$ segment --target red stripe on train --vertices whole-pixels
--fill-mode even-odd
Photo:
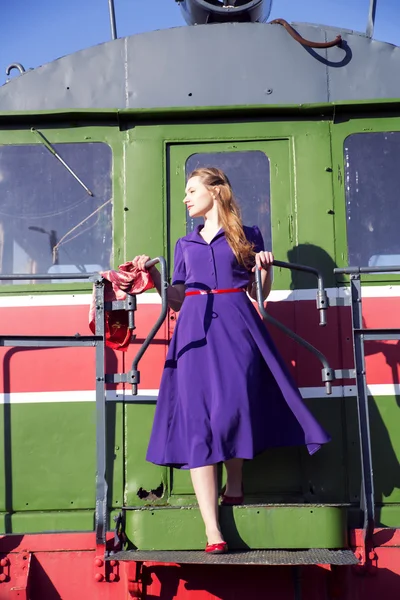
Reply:
[[[94,349],[89,348],[34,349],[21,348],[0,348],[0,358],[4,367],[0,372],[1,392],[21,392],[89,390],[94,389],[95,373]],[[322,328],[318,326],[319,320],[314,301],[284,301],[268,303],[268,309],[273,316],[279,319],[323,352],[335,369],[353,368],[353,355],[351,333],[351,315],[349,307],[331,307],[328,312],[328,325]],[[90,334],[88,327],[88,306],[71,306],[21,307],[0,308],[0,335],[73,335],[78,332],[83,335]],[[268,327],[282,355],[300,387],[321,387],[321,364],[313,356],[273,327]],[[367,378],[369,384],[399,383],[399,346],[397,342],[368,342],[366,346]],[[137,339],[126,354],[107,351],[107,372],[128,371],[136,351],[156,320],[160,309],[159,305],[139,305],[136,315]],[[152,345],[140,363],[142,389],[158,389],[168,343],[172,321],[163,325]],[[366,327],[400,327],[400,298],[366,298],[364,302],[364,319]]]

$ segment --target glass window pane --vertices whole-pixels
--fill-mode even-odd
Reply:
[[[202,167],[216,167],[222,170],[228,177],[231,183],[235,197],[240,207],[244,225],[252,226],[257,225],[261,230],[264,240],[266,249],[271,249],[271,224],[270,201],[270,170],[269,159],[262,151],[246,151],[244,152],[227,152],[194,154],[187,159],[186,166],[186,176],[196,169]],[[192,219],[187,215],[187,234],[199,224],[204,222],[201,218]]]
[[[58,144],[53,146],[62,159],[93,194],[91,197],[63,164],[48,151],[44,145],[26,145],[0,146],[0,270],[2,274],[71,272],[89,272],[109,268],[111,264],[112,242],[112,186],[111,182],[112,162],[111,148],[103,143],[74,143],[70,144]]]
[[[388,132],[384,133],[371,133],[353,134],[346,139],[344,144],[345,162],[346,208],[349,266],[379,266],[400,264],[400,238],[399,234],[400,206],[399,198],[400,180],[399,158],[400,154],[400,132]]]

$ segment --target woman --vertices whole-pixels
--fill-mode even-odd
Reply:
[[[163,374],[147,459],[155,464],[190,469],[192,481],[205,526],[207,539],[206,552],[216,553],[227,552],[227,547],[220,529],[218,515],[217,463],[224,462],[227,473],[227,482],[221,504],[243,504],[242,472],[243,460],[252,458],[269,447],[306,444],[311,455],[330,439],[304,405],[300,395],[246,291],[252,299],[256,299],[255,269],[261,269],[263,297],[267,297],[271,289],[273,254],[264,250],[262,237],[258,227],[243,227],[230,184],[225,174],[216,168],[202,168],[193,172],[188,179],[184,201],[190,217],[203,217],[205,224],[176,242],[173,280],[168,289],[168,305],[175,311],[182,309],[171,341]],[[134,264],[143,270],[149,257],[142,255],[134,259]],[[151,273],[156,287],[160,292],[160,274],[153,266]]]

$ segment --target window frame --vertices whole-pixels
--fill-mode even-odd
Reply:
[[[347,115],[341,115],[340,121],[331,123],[331,134],[333,177],[333,194],[335,229],[335,251],[337,268],[345,268],[349,266],[348,257],[347,215],[346,206],[345,157],[345,144],[348,137],[354,134],[400,132],[400,117],[385,114],[381,112],[368,114],[361,118],[351,113]],[[400,283],[400,273],[375,273],[362,275],[362,283],[366,285],[372,284]],[[338,275],[337,280],[339,285],[349,281],[349,275]]]
[[[363,144],[362,139],[363,136],[369,136],[369,140],[373,136],[387,136],[397,134],[399,139],[395,142],[400,145],[400,132],[394,131],[388,132],[371,132],[353,133],[346,137],[344,141],[344,151],[349,142],[350,139],[355,141],[361,145]],[[348,257],[348,262],[350,262],[349,258],[352,248],[350,247],[349,226],[349,221],[348,208],[352,209],[351,200],[356,201],[356,198],[349,195],[346,184],[345,189],[346,225],[346,230]],[[369,257],[368,262],[351,265],[348,266],[374,266],[369,264],[373,256],[379,256],[378,250],[377,248],[370,248],[374,253]],[[369,234],[363,229],[355,232],[355,238],[359,238],[361,239]],[[380,235],[378,240],[374,239],[373,232],[370,235],[370,241],[372,242],[372,246],[376,243],[375,240],[378,242],[378,246],[381,244],[382,234]],[[400,248],[399,251],[386,254],[381,254],[380,256],[388,256],[395,255],[399,256],[399,262],[394,265],[396,266],[400,265]],[[346,156],[350,155],[345,153],[345,176],[347,181],[347,172],[349,174]],[[354,219],[356,223],[356,229],[359,222],[360,217],[359,211]],[[375,211],[370,211],[371,207],[367,206],[369,210],[368,214],[374,214],[374,219],[377,216]],[[351,178],[353,179],[355,174],[354,169],[350,169]],[[352,149],[352,152],[358,153],[358,144],[356,148]],[[368,164],[365,170],[368,170],[372,165]],[[363,250],[362,254],[366,253],[369,254],[369,252]],[[372,157],[372,164],[374,161],[375,154]],[[391,177],[392,170],[391,168],[389,175]],[[361,206],[361,211],[365,205]]]
[[[234,152],[230,151],[216,152],[211,153],[207,152],[190,154],[187,159],[185,165],[186,178],[193,169],[188,167],[189,161],[196,156],[204,156],[231,155],[235,154],[246,155],[256,153],[266,161],[267,169],[267,189],[262,192],[266,194],[269,219],[267,219],[268,222],[263,225],[258,217],[257,221],[251,219],[247,219],[241,201],[241,197],[235,193],[237,189],[234,178],[229,170],[219,164],[218,160],[211,159],[210,161],[194,168],[201,168],[201,166],[208,166],[212,165],[222,169],[227,175],[231,183],[235,199],[241,211],[243,222],[244,225],[251,226],[255,225],[259,227],[263,236],[265,247],[272,247],[272,226],[271,203],[271,169],[270,160],[267,154],[262,150],[253,150],[239,150]],[[193,230],[188,230],[188,214],[186,210],[186,234],[188,234]],[[264,230],[268,230],[268,237],[264,234]],[[195,223],[194,227],[196,227],[197,218],[194,218]]]
[[[173,164],[186,165],[186,159],[195,154],[230,152],[259,151],[264,153],[269,162],[271,175],[274,164],[280,163],[282,172],[280,177],[270,177],[269,186],[271,217],[271,228],[272,250],[276,256],[286,255],[287,250],[296,238],[296,223],[294,217],[294,188],[291,176],[292,168],[292,159],[290,142],[287,138],[254,140],[248,138],[244,140],[237,140],[235,144],[219,139],[217,143],[206,140],[202,142],[188,142],[184,144],[168,144],[168,162],[171,166],[171,174],[169,178],[168,218],[170,223],[168,251],[171,274],[173,270],[172,260],[174,244],[178,238],[186,235],[186,211],[183,201],[184,195],[185,173],[173,168]],[[274,284],[283,289],[288,289],[290,285],[290,272],[283,268],[275,273]],[[274,205],[273,194],[278,192],[277,187],[281,196],[290,198],[288,202]],[[274,235],[274,231],[280,222],[288,222],[287,234],[283,235],[281,229],[279,235]],[[246,223],[250,227],[256,223]],[[286,165],[285,171],[282,165]]]
[[[84,125],[80,127],[66,126],[66,123],[62,122],[51,127],[43,125],[37,125],[37,129],[43,132],[51,145],[70,144],[105,143],[111,150],[111,170],[110,174],[111,180],[112,220],[112,266],[121,261],[115,258],[121,255],[121,245],[123,245],[123,234],[124,230],[123,221],[124,215],[120,200],[123,196],[123,190],[121,186],[121,179],[116,176],[115,162],[122,157],[121,134],[117,128],[111,128],[106,124]],[[0,295],[10,295],[39,292],[44,293],[49,292],[53,293],[72,292],[86,292],[92,288],[92,282],[72,282],[64,283],[46,281],[42,283],[5,283],[0,285]],[[30,128],[26,129],[16,129],[0,130],[0,146],[41,146],[42,144],[38,138],[34,136]]]

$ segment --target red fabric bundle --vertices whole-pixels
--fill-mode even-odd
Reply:
[[[128,294],[139,294],[154,287],[150,272],[139,270],[131,261],[119,266],[118,271],[111,270],[99,273],[105,280],[104,301],[109,302],[119,300],[125,300]],[[124,310],[105,311],[105,327],[106,345],[116,350],[126,351],[131,340],[132,332],[128,328],[128,312]],[[93,290],[92,300],[89,313],[89,326],[92,333],[95,333],[95,325],[96,311],[95,294]]]

